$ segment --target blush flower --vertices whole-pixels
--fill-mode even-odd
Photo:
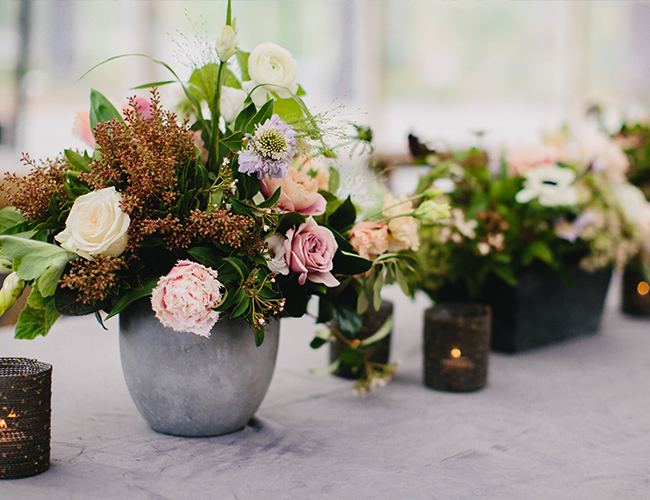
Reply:
[[[278,188],[282,188],[278,203],[281,209],[288,212],[295,212],[305,215],[320,215],[324,213],[326,208],[326,201],[324,197],[318,193],[319,186],[317,180],[291,166],[288,169],[287,175],[280,179],[273,179],[266,177],[261,180],[261,190],[264,196],[268,199]]]
[[[87,144],[90,148],[95,149],[95,141],[90,124],[89,112],[88,110],[78,111],[75,118],[73,131],[73,135],[80,139]]]
[[[269,268],[273,273],[285,275],[289,274],[289,269],[285,257],[285,248],[284,243],[286,239],[283,235],[277,233],[266,239],[267,252],[265,256]]]
[[[239,164],[238,171],[249,175],[256,174],[259,180],[267,175],[271,178],[283,178],[291,165],[291,160],[297,151],[295,147],[297,133],[288,125],[280,120],[279,115],[275,114],[257,128],[254,134],[245,134],[248,141],[247,148],[240,153],[238,160]]]
[[[369,221],[361,221],[354,225],[349,234],[349,242],[361,257],[371,260],[375,260],[380,255],[384,253],[388,250],[388,229],[386,223],[376,223]]]
[[[338,247],[334,236],[330,230],[317,224],[311,216],[306,222],[295,228],[289,229],[286,234],[285,247],[285,257],[288,267],[299,274],[298,280],[300,285],[304,285],[307,279],[315,283],[321,283],[328,287],[335,287],[341,283],[330,273],[333,268],[333,259]]]
[[[205,337],[209,337],[212,328],[219,318],[219,312],[212,310],[218,305],[222,298],[221,290],[223,286],[217,279],[217,271],[192,261],[186,260],[180,260],[166,276],[161,277],[157,285],[152,292],[151,300],[152,308],[160,322],[166,327],[179,331],[189,332]]]

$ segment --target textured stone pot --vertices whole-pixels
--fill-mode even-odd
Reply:
[[[267,392],[275,366],[279,337],[279,321],[273,321],[267,328],[265,340],[260,347],[255,347],[254,336],[251,328],[245,321],[224,319],[217,322],[209,338],[166,328],[156,319],[147,298],[133,304],[120,314],[120,350],[123,370],[129,392],[139,412],[154,430],[162,433],[193,437],[225,434],[242,429],[255,413]]]
[[[358,340],[362,341],[370,337],[376,333],[393,314],[393,303],[389,301],[383,301],[378,312],[371,305],[368,309],[362,316],[363,320],[362,327],[357,338]],[[391,332],[384,338],[368,346],[359,346],[358,349],[366,355],[369,362],[374,363],[385,364],[389,362],[390,352]],[[366,371],[364,366],[355,365],[342,362],[334,373],[343,378],[355,380],[366,376]],[[345,347],[338,339],[330,344],[330,361],[333,362],[339,358],[340,350]]]

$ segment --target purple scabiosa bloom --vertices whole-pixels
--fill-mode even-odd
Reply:
[[[287,124],[281,121],[279,115],[275,114],[255,130],[254,135],[248,134],[244,135],[248,140],[247,148],[240,153],[238,160],[239,166],[237,171],[251,175],[255,173],[260,180],[266,175],[272,178],[283,178],[286,174],[292,159],[297,151],[295,147],[297,133]]]

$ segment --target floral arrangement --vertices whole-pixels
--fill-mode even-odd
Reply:
[[[612,265],[621,266],[637,251],[640,239],[639,227],[636,223],[636,208],[629,207],[627,202],[637,189],[626,181],[627,158],[617,143],[601,133],[571,134],[566,129],[545,136],[543,145],[508,150],[497,162],[491,160],[485,152],[475,148],[463,151],[431,151],[416,138],[411,138],[412,151],[416,153],[416,161],[431,165],[430,171],[420,181],[418,193],[432,186],[444,190],[451,206],[451,216],[438,227],[423,231],[421,249],[415,254],[420,263],[418,285],[435,300],[468,300],[478,296],[488,279],[498,279],[514,287],[522,271],[533,269],[550,270],[568,278],[570,269],[578,265],[589,272]]]
[[[312,115],[300,96],[305,94],[296,81],[300,66],[286,49],[264,42],[249,53],[239,49],[237,31],[229,2],[226,22],[213,46],[199,40],[201,60],[193,60],[190,81],[182,81],[168,65],[157,60],[173,74],[175,80],[140,86],[152,88],[150,100],[131,98],[121,113],[99,92],[92,90],[89,114],[79,116],[77,126],[93,150],[82,152],[67,149],[61,157],[36,164],[25,154],[23,161],[32,168],[26,178],[7,173],[9,206],[0,211],[0,253],[12,270],[0,296],[5,311],[28,284],[32,290],[16,325],[16,338],[32,338],[45,334],[60,315],[96,314],[100,321],[118,314],[136,300],[147,298],[161,323],[170,328],[206,336],[220,317],[239,318],[251,324],[257,346],[263,341],[265,327],[274,317],[304,315],[311,296],[321,298],[321,321],[335,317],[339,325],[358,322],[357,311],[343,306],[352,282],[378,265],[355,242],[357,209],[350,199],[336,198],[339,178],[336,168],[324,173],[310,167],[310,161],[319,156],[334,158],[336,148],[327,142],[333,137],[342,145],[369,138],[369,130],[355,127],[364,137],[347,136],[338,129],[325,129],[323,115]],[[181,107],[185,120],[163,108],[156,86],[179,83],[186,99]]]

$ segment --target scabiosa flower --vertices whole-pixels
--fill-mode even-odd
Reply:
[[[288,125],[280,120],[279,115],[275,114],[255,130],[254,135],[246,134],[248,145],[246,149],[240,153],[238,161],[239,165],[238,171],[250,175],[255,173],[260,180],[266,175],[272,178],[281,178],[285,176],[291,163],[291,159],[296,153],[296,132]]]

